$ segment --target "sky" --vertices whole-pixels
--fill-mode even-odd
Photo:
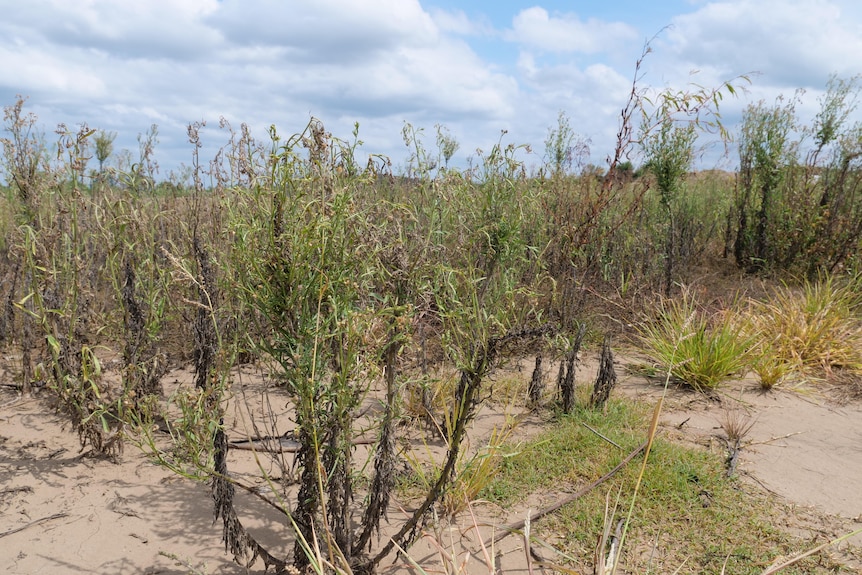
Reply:
[[[857,0],[587,1],[314,0],[0,0],[0,105],[12,105],[19,94],[28,97],[24,110],[35,114],[47,140],[54,141],[57,123],[117,132],[115,147],[138,153],[137,136],[158,125],[156,155],[162,179],[192,163],[192,149],[187,136],[188,123],[204,121],[202,159],[211,159],[229,136],[218,124],[222,117],[236,128],[246,122],[257,139],[266,141],[272,124],[284,138],[303,129],[311,117],[319,118],[333,135],[348,140],[357,121],[363,152],[388,155],[396,168],[403,167],[409,155],[401,134],[406,121],[421,131],[426,147],[435,151],[435,127],[442,124],[461,145],[452,162],[463,166],[498,142],[530,145],[533,152],[524,158],[530,168],[542,164],[547,134],[563,110],[579,137],[590,143],[590,162],[602,166],[613,151],[621,111],[631,90],[635,64],[649,40],[651,51],[644,60],[638,85],[646,90],[684,89],[693,83],[710,88],[745,74],[752,79],[745,92],[722,102],[723,119],[732,130],[746,105],[805,90],[797,109],[804,120],[813,118],[830,75],[848,78],[862,72],[862,4]],[[725,158],[722,146],[707,146],[699,160],[701,167],[733,167],[734,150]]]

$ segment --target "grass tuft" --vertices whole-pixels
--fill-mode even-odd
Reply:
[[[830,276],[815,282],[805,282],[799,290],[786,286],[774,289],[768,301],[751,301],[747,315],[751,333],[756,333],[759,359],[754,365],[764,387],[771,387],[792,371],[818,371],[830,376],[834,368],[862,372],[862,334],[860,281],[840,282]]]
[[[804,549],[806,544],[781,531],[772,515],[776,503],[725,473],[725,455],[685,446],[658,437],[654,442],[634,512],[621,565],[627,573],[735,573],[756,575],[777,557]],[[551,497],[578,490],[613,468],[624,456],[642,442],[652,410],[646,405],[611,398],[606,413],[578,410],[519,447],[519,455],[503,459],[495,477],[481,495],[517,516],[530,493],[550,492]],[[534,523],[531,528],[537,539],[548,542],[573,560],[567,565],[581,572],[593,572],[596,545],[605,529],[607,500],[624,500],[632,496],[640,465],[631,463],[604,485]],[[830,572],[810,557],[786,571],[794,574]],[[749,423],[740,418],[737,433],[743,436]],[[592,428],[617,443],[622,449],[615,447],[588,428]]]
[[[685,290],[680,298],[661,300],[656,320],[642,324],[640,330],[644,351],[654,360],[659,363],[675,377],[699,391],[711,391],[717,389],[722,382],[745,371],[749,363],[749,349],[755,338],[747,334],[738,314],[731,309],[709,314],[698,305],[691,293]]]

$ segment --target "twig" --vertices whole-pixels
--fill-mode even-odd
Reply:
[[[18,403],[24,399],[24,396],[17,396],[17,397],[8,402],[4,403],[5,404],[0,405],[0,409],[4,409]],[[3,384],[4,386],[15,387],[17,390],[17,384]]]
[[[621,450],[624,449],[620,445],[610,439],[593,428],[589,425],[584,422],[581,422],[582,425],[602,439]]]
[[[235,441],[229,442],[228,446],[233,449],[259,452],[264,453],[294,453],[299,451],[300,447],[299,443],[293,440],[281,438],[264,438],[259,440],[253,439],[254,440]],[[353,441],[353,445],[367,445],[374,444],[376,440],[370,439],[358,439]],[[275,446],[270,446],[266,443],[275,443]]]
[[[530,538],[530,518],[531,520],[530,510],[528,509],[526,517],[524,521],[524,531],[523,529],[524,547],[528,571],[529,575],[533,575],[531,551]]]
[[[771,439],[761,441],[751,442],[747,443],[748,446],[757,445],[763,445],[768,444],[781,439],[785,439],[790,437],[804,433],[804,431],[799,431],[776,437],[772,437]]]
[[[602,295],[595,290],[588,286],[584,286],[585,291],[586,291],[608,303],[616,306],[621,309],[626,310],[627,308],[623,305],[608,298]],[[606,314],[602,314],[606,317],[612,319],[617,322],[624,325],[621,321]]]
[[[762,575],[770,575],[796,563],[801,560],[822,550],[827,547],[840,542],[857,535],[862,534],[862,528],[826,542],[814,548],[799,554],[783,562],[777,560],[762,573]]]
[[[52,451],[47,457],[48,460],[53,459],[66,451],[66,449],[64,448],[59,448],[59,449]]]
[[[611,493],[609,490],[605,498],[605,506],[603,522],[603,529],[594,553],[594,575],[605,575],[606,571],[606,565],[605,550],[610,537],[610,533],[612,520],[611,519],[616,513],[617,505],[619,501],[619,494],[612,510],[610,508],[610,497]]]
[[[540,510],[533,514],[531,520],[534,521],[557,510],[566,505],[582,497],[609,479],[639,454],[648,447],[646,441],[624,458],[619,464],[606,474],[577,492],[551,505]],[[512,533],[522,530],[525,526],[525,521],[521,520],[512,524],[500,527],[501,532],[492,539],[495,544]]]
[[[779,493],[769,487],[754,475],[754,474],[742,471],[742,473],[747,477],[752,480],[756,483],[763,489],[773,495],[779,495]]]
[[[727,460],[727,468],[726,473],[727,477],[732,477],[737,467],[741,448],[738,438],[731,447],[729,439],[727,443],[728,450],[730,454]]]
[[[59,513],[38,519],[20,527],[13,529],[0,533],[0,537],[2,537],[16,533],[24,530],[35,525],[48,521],[65,517],[69,515],[66,513]]]
[[[616,562],[619,543],[622,537],[622,530],[625,523],[625,519],[620,519],[617,523],[614,533],[610,538],[610,548],[606,559],[604,568],[605,572],[612,573],[613,566]]]
[[[24,492],[33,493],[33,488],[29,486],[24,486],[22,487],[17,487],[4,489],[0,491],[0,495],[14,494],[15,493]]]

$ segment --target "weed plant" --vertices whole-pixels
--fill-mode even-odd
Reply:
[[[670,374],[699,391],[714,392],[727,378],[744,375],[750,363],[750,350],[756,339],[744,330],[744,323],[737,312],[732,309],[709,313],[701,308],[691,292],[684,290],[679,299],[661,299],[656,320],[644,322],[640,327],[644,351],[660,364],[669,370]]]
[[[63,154],[52,172],[56,178],[49,197],[57,210],[52,213],[31,214],[35,218],[20,225],[21,268],[24,272],[29,291],[17,306],[26,314],[24,322],[33,322],[46,345],[35,372],[55,393],[78,433],[82,447],[90,446],[98,453],[114,454],[122,451],[124,414],[127,405],[126,396],[105,385],[102,379],[102,371],[95,347],[87,341],[86,335],[91,329],[93,319],[88,304],[87,290],[93,286],[86,264],[93,240],[86,235],[90,203],[81,195],[82,156],[86,153],[87,139],[92,133],[83,125],[76,135],[60,127],[60,148],[62,152],[68,151],[68,160]],[[64,174],[71,180],[67,185]],[[31,198],[19,197],[22,202]]]
[[[740,168],[734,207],[735,230],[734,253],[737,263],[749,271],[791,271],[814,280],[820,272],[832,273],[847,265],[853,266],[862,246],[862,203],[858,192],[862,179],[858,164],[860,150],[859,125],[847,125],[847,121],[856,104],[859,87],[859,77],[844,79],[833,76],[821,101],[821,108],[811,126],[802,126],[795,109],[802,95],[798,93],[791,99],[779,98],[772,106],[762,101],[749,106],[744,114],[739,143]]]

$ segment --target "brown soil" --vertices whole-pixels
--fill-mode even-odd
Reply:
[[[69,430],[66,418],[49,409],[47,391],[30,398],[21,398],[8,386],[0,390],[0,571],[15,574],[65,573],[234,574],[263,571],[260,561],[250,571],[235,564],[220,543],[221,523],[214,523],[208,486],[175,475],[151,462],[132,444],[116,462],[79,453],[78,438]],[[728,415],[754,422],[743,442],[737,473],[778,497],[783,527],[815,544],[862,526],[862,404],[857,400],[840,404],[826,396],[788,391],[760,392],[752,381],[729,384],[717,400],[684,390],[671,388],[662,419],[662,435],[713,449],[721,440]],[[560,496],[548,493],[523,502],[513,510],[494,510],[477,505],[475,521],[467,512],[456,525],[433,529],[410,551],[410,556],[430,572],[442,572],[442,556],[449,553],[455,563],[467,562],[466,572],[487,572],[486,559],[497,556],[506,573],[529,572],[520,536],[509,537],[490,549],[478,544],[494,535],[491,525],[523,519],[525,509],[538,509]],[[240,494],[237,500],[247,527],[275,556],[287,556],[292,545],[282,516],[253,497]],[[661,394],[661,385],[618,368],[622,380],[616,392],[652,402]],[[231,450],[230,472],[265,491],[251,451]],[[485,407],[475,422],[471,443],[479,446],[506,417],[501,411]],[[227,422],[232,438],[255,435],[249,410],[232,409]],[[245,375],[237,387],[254,406],[265,387],[261,377]],[[270,405],[280,412],[274,422],[281,433],[290,427],[286,402],[270,389]],[[844,545],[837,552],[847,569],[862,571],[859,552]],[[165,385],[189,384],[192,375],[187,368],[169,373]],[[527,436],[540,428],[539,419],[527,417],[516,432]],[[405,572],[411,569],[402,561],[382,565],[383,572]],[[389,517],[396,520],[404,511],[394,504]],[[617,357],[621,364],[638,363],[637,357]],[[590,380],[589,365],[579,378]],[[851,543],[862,547],[862,535]],[[531,370],[523,369],[526,382]]]

